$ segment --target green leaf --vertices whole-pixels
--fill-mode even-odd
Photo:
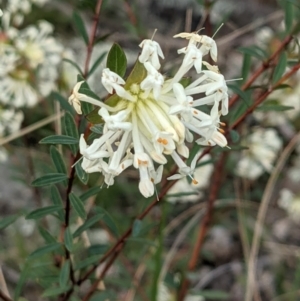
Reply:
[[[79,74],[83,75],[83,73],[80,67],[73,61],[69,59],[65,58],[63,58],[63,61],[68,63],[72,65],[79,73]]]
[[[133,224],[132,237],[137,237],[139,235],[142,225],[142,221],[138,219],[136,219]]]
[[[63,203],[60,194],[56,186],[52,186],[51,189],[51,200],[54,205],[55,205],[61,206],[62,209],[57,211],[60,221],[64,222],[65,216],[64,218],[64,214]]]
[[[85,209],[82,202],[80,198],[75,195],[74,193],[70,193],[69,196],[71,203],[72,206],[78,215],[79,216],[83,219],[86,219],[86,214]]]
[[[61,288],[63,288],[67,286],[69,278],[70,272],[70,261],[68,260],[67,259],[61,269],[59,277],[59,284]]]
[[[89,175],[84,171],[79,161],[75,166],[76,173],[79,179],[82,183],[86,185],[87,184],[89,179]]]
[[[108,54],[106,67],[110,69],[110,71],[112,71],[118,74],[119,76],[124,77],[125,73],[126,73],[127,61],[126,56],[123,50],[118,44],[114,43],[110,50]]]
[[[88,190],[80,196],[81,201],[83,202],[85,201],[92,196],[97,194],[101,191],[101,187],[100,186],[97,186],[93,187]]]
[[[55,165],[56,170],[58,173],[67,174],[67,170],[63,159],[60,153],[57,149],[56,147],[52,146],[50,148],[50,155],[54,165]]]
[[[294,10],[293,3],[292,3],[289,1],[285,1],[284,7],[285,19],[285,28],[287,33],[289,33],[291,31],[293,24],[294,14]]]
[[[88,229],[96,223],[103,218],[104,214],[98,214],[89,219],[74,232],[73,237],[75,238],[82,234],[82,233]]]
[[[107,53],[108,52],[105,52],[101,54],[100,55],[96,61],[95,61],[93,65],[90,69],[87,77],[90,77],[94,72],[103,60]]]
[[[56,212],[61,209],[62,209],[62,207],[57,205],[51,205],[53,206],[49,206],[37,209],[29,213],[25,218],[28,219],[39,219],[47,215],[52,214]]]
[[[61,243],[59,243],[55,242],[57,243],[52,243],[45,246],[41,247],[37,249],[29,255],[28,259],[34,259],[40,257],[44,255],[55,251],[61,248]]]
[[[229,89],[231,89],[234,93],[238,95],[244,100],[248,107],[250,106],[249,104],[250,100],[249,93],[246,92],[241,90],[237,85],[233,84],[229,84],[227,85]]]
[[[276,83],[282,77],[285,72],[287,65],[287,55],[284,51],[280,56],[277,64],[274,70],[272,81],[274,83]]]
[[[266,51],[259,47],[254,45],[255,46],[245,47],[240,47],[238,50],[243,53],[246,54],[251,55],[249,56],[255,57],[260,60],[263,60],[267,58],[268,57],[268,53],[267,55]]]
[[[129,89],[131,85],[135,83],[139,84],[140,83],[146,78],[147,74],[147,72],[143,64],[138,61],[140,60],[137,60],[131,72],[126,81],[125,86],[124,84],[125,89]]]
[[[222,291],[214,290],[204,290],[195,292],[197,296],[198,295],[203,297],[207,300],[229,300],[230,298],[230,294],[226,292]]]
[[[35,187],[40,187],[49,185],[61,182],[67,179],[68,177],[67,175],[59,173],[50,173],[46,175],[36,179],[30,184]]]
[[[50,95],[50,98],[55,100],[59,102],[61,106],[61,108],[65,110],[65,111],[69,111],[70,113],[74,113],[74,109],[73,108],[68,102],[68,100],[59,93],[56,91],[52,91]]]
[[[104,223],[107,225],[110,230],[114,235],[116,237],[120,236],[119,235],[119,232],[118,227],[117,227],[115,222],[111,216],[107,211],[102,208],[98,206],[95,209],[97,213],[104,214],[103,219]]]
[[[44,240],[45,240],[46,244],[52,244],[57,242],[55,238],[51,235],[49,231],[41,227],[38,227],[38,229],[40,233]]]
[[[65,230],[64,235],[64,242],[66,247],[68,251],[72,253],[73,249],[73,237],[72,235],[69,227],[68,226]]]
[[[89,114],[85,116],[88,121],[93,124],[103,124],[104,122],[103,118],[98,114],[99,110],[99,109],[97,106],[96,108],[92,110]]]
[[[240,137],[239,133],[238,132],[234,130],[230,130],[230,136],[233,143],[237,143],[239,141]]]
[[[70,285],[66,287],[61,287],[49,288],[44,291],[42,295],[42,297],[51,297],[59,295],[68,292],[71,287],[71,285]]]
[[[64,127],[66,135],[74,138],[78,140],[77,141],[79,140],[79,136],[76,124],[74,119],[72,115],[68,112],[66,112],[64,119]],[[74,155],[77,153],[78,149],[78,144],[74,144],[76,145],[70,145],[70,148],[72,152]]]
[[[103,133],[103,124],[95,124],[94,126],[90,127],[90,130],[94,133],[100,135],[104,134]]]
[[[65,131],[68,137],[69,136],[78,139],[79,139],[79,136],[76,124],[74,119],[72,115],[68,112],[67,111],[64,117],[64,121]]]
[[[31,270],[31,263],[28,261],[26,261],[24,266],[22,270],[16,286],[14,290],[14,300],[19,300],[19,297],[22,291],[22,289],[24,285],[29,278],[29,277]]]
[[[72,16],[73,22],[78,32],[79,32],[83,39],[86,45],[88,45],[89,41],[89,38],[83,21],[81,17],[78,12],[75,11]]]
[[[243,77],[242,83],[244,83],[247,79],[250,72],[251,66],[251,56],[248,54],[244,54],[242,69],[242,79]]]
[[[279,105],[278,103],[278,105],[274,104],[266,104],[262,105],[256,108],[256,111],[264,111],[262,112],[271,111],[279,111],[277,112],[291,110],[295,109],[294,107],[290,106]]]
[[[0,220],[0,230],[2,230],[9,226],[11,224],[15,222],[19,216],[18,214],[13,214],[15,215],[12,215],[5,217]]]
[[[91,256],[83,260],[79,260],[81,261],[77,263],[74,267],[74,269],[75,271],[80,270],[86,267],[98,262],[101,256],[102,255],[93,255],[95,256]]]
[[[44,144],[62,144],[64,145],[77,144],[79,143],[79,139],[76,139],[76,138],[64,135],[52,135],[42,139],[39,143]]]
[[[91,104],[87,102],[81,102],[81,108],[84,116],[88,115],[88,114],[94,110],[94,106]]]

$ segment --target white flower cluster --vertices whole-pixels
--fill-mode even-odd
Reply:
[[[236,171],[239,176],[253,180],[257,179],[260,176],[266,171],[269,172],[273,169],[273,163],[276,158],[278,153],[282,147],[282,141],[275,130],[270,128],[268,129],[261,128],[257,128],[253,133],[248,136],[245,144],[248,148],[248,150],[242,152],[242,156],[237,165]]]
[[[296,194],[295,194],[290,190],[286,188],[283,188],[280,192],[280,196],[278,200],[278,205],[287,212],[288,216],[295,222],[299,224],[300,222],[300,196]]]
[[[144,40],[140,45],[142,51],[138,61],[144,66],[147,76],[140,82],[133,83],[128,86],[121,77],[107,68],[103,70],[102,82],[107,91],[111,94],[115,92],[119,98],[117,105],[112,107],[81,93],[80,89],[82,82],[77,83],[69,100],[74,106],[78,113],[81,113],[80,101],[84,101],[101,107],[99,114],[104,121],[103,135],[88,146],[82,134],[80,141],[80,151],[83,157],[82,166],[87,173],[100,172],[104,175],[105,182],[108,186],[113,185],[115,177],[127,168],[132,165],[139,170],[140,177],[139,190],[146,197],[153,196],[155,189],[154,184],[158,183],[161,179],[163,167],[167,162],[166,156],[170,155],[178,167],[179,173],[169,177],[169,180],[177,179],[188,176],[192,178],[193,184],[198,182],[193,176],[199,153],[193,158],[190,168],[181,157],[188,158],[190,152],[185,142],[193,142],[194,138],[193,133],[200,137],[196,139],[196,143],[203,145],[218,145],[222,147],[227,146],[227,141],[220,128],[220,115],[228,114],[228,102],[227,85],[217,66],[213,66],[203,61],[203,57],[209,54],[213,60],[217,61],[217,47],[215,41],[210,37],[193,33],[182,33],[174,36],[189,39],[188,45],[177,52],[183,55],[183,61],[174,77],[168,79],[159,72],[160,64],[159,58],[165,58],[159,44],[152,40]],[[180,83],[186,74],[193,66],[199,75],[197,79],[185,86]],[[208,105],[212,106],[209,114],[202,111],[199,106]],[[208,70],[203,70],[203,64]],[[160,165],[156,170],[155,164]]]
[[[0,1],[2,9],[0,12],[0,74],[0,137],[19,130],[23,117],[23,112],[15,110],[25,107],[31,107],[37,104],[40,99],[49,95],[52,90],[57,86],[58,79],[62,77],[61,69],[64,52],[63,46],[53,36],[53,26],[46,21],[41,20],[35,25],[30,25],[21,29],[18,28],[22,23],[25,15],[31,11],[33,4],[38,5],[42,5],[48,0],[12,0]]]
[[[52,36],[53,30],[53,26],[49,23],[45,21],[40,21],[37,26],[31,25],[21,30],[2,23],[3,37],[0,42],[0,88],[2,92],[0,98],[0,103],[12,106],[16,108],[35,105],[41,96],[47,96],[55,86],[55,82],[58,77],[58,66],[61,61],[63,47]],[[4,11],[3,22],[6,13]]]
[[[32,9],[32,5],[38,5],[40,6],[46,3],[49,0],[8,0],[6,1],[0,0],[0,4],[2,8],[4,6],[4,2],[6,2],[5,12],[6,10],[5,17],[6,19],[10,19],[12,21],[10,21],[13,25],[18,26],[22,24],[24,20],[24,16],[29,13],[30,13]]]

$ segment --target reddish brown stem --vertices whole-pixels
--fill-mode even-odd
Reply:
[[[241,88],[242,92],[249,88],[260,75],[266,70],[274,64],[278,56],[286,47],[292,40],[294,38],[291,36],[287,36],[284,40],[280,45],[278,48],[268,60],[262,63],[260,67],[258,68]],[[236,94],[237,95],[232,96],[229,102],[229,107],[230,107],[238,100],[240,96]]]
[[[210,192],[207,204],[207,208],[206,213],[203,219],[200,224],[199,229],[198,236],[190,259],[188,265],[188,271],[193,271],[196,267],[199,258],[199,254],[203,245],[204,239],[211,223],[213,212],[214,203],[216,199],[220,189],[222,177],[222,172],[224,165],[227,153],[223,152],[216,165],[215,164],[214,172],[211,178],[211,185]],[[185,277],[182,282],[181,288],[178,295],[178,301],[183,301],[189,287],[189,280]]]
[[[84,68],[84,78],[86,78],[88,74],[91,57],[95,39],[98,25],[99,21],[100,13],[102,5],[103,0],[98,0],[95,11],[94,20],[92,27],[91,36],[90,34],[89,42],[87,48],[87,55]]]
[[[300,63],[296,65],[288,72],[275,84],[266,91],[260,95],[253,105],[247,109],[245,113],[236,120],[230,127],[230,129],[236,128],[242,121],[260,105],[272,92],[289,78],[300,69]]]

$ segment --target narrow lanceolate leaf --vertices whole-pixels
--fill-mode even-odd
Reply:
[[[43,292],[42,297],[52,297],[57,296],[61,294],[66,293],[71,287],[71,285],[65,287],[61,287],[49,288],[47,289]]]
[[[21,271],[21,273],[18,280],[17,284],[14,290],[14,300],[19,300],[19,297],[22,291],[22,289],[27,280],[28,280],[31,269],[31,263],[28,261],[26,261],[24,266]]]
[[[57,242],[55,238],[51,235],[49,231],[41,227],[38,227],[38,229],[41,235],[46,243],[47,244],[52,244]]]
[[[32,186],[37,187],[45,186],[61,182],[67,179],[68,177],[67,175],[59,173],[51,173],[34,180],[31,184]]]
[[[53,205],[57,205],[61,207],[62,209],[57,211],[58,216],[61,222],[62,221],[63,223],[64,219],[64,213],[63,204],[60,193],[59,192],[56,186],[52,186],[51,189],[51,200],[53,204]]]
[[[56,100],[54,101],[58,101],[62,109],[66,110],[64,111],[70,111],[68,112],[74,113],[74,111],[73,107],[69,104],[67,99],[59,93],[55,91],[54,91],[50,93],[50,98]]]
[[[75,238],[82,234],[82,233],[88,229],[96,223],[103,218],[104,214],[98,214],[89,219],[74,232],[73,237]]]
[[[50,153],[52,161],[55,166],[56,170],[58,173],[67,174],[67,170],[63,159],[60,153],[57,149],[56,147],[52,146],[50,148]]]
[[[268,56],[267,52],[263,49],[257,46],[252,46],[248,47],[240,47],[238,50],[243,53],[246,54],[247,54],[260,60],[264,60]]]
[[[244,83],[247,79],[250,72],[251,66],[251,56],[248,54],[244,54],[242,69],[242,79],[243,77],[242,83]]]
[[[49,253],[53,252],[57,250],[61,247],[61,244],[59,243],[51,243],[53,244],[49,244],[40,248],[39,248],[29,255],[29,259],[32,259],[37,258]]]
[[[89,42],[89,40],[88,35],[83,21],[81,17],[78,12],[75,11],[73,14],[72,18],[75,26],[78,32],[79,32],[83,39],[87,46]]]
[[[42,139],[39,143],[44,144],[60,144],[64,145],[77,144],[79,143],[79,139],[70,136],[64,135],[52,135]]]
[[[292,2],[287,0],[286,0],[284,4],[285,8],[284,6],[285,18],[285,22],[286,32],[290,32],[292,28],[293,24],[294,14],[294,6]]]
[[[68,259],[64,264],[62,268],[61,269],[59,277],[59,284],[61,288],[65,288],[68,283],[70,272],[70,262]]]
[[[10,224],[14,223],[19,216],[20,215],[14,214],[16,215],[12,215],[2,218],[0,218],[0,230],[2,230],[9,226]]]
[[[86,185],[88,181],[89,177],[89,176],[82,168],[81,164],[79,163],[75,165],[75,167],[76,173],[79,179],[82,183]]]
[[[133,224],[132,233],[132,237],[137,237],[139,235],[142,225],[142,221],[138,219],[136,219]]]
[[[69,228],[69,227],[65,229],[64,235],[64,239],[65,245],[68,251],[71,252],[73,251],[73,237]]]
[[[74,119],[72,115],[68,112],[66,112],[64,119],[64,127],[66,135],[74,138],[78,140],[79,140],[79,136],[76,124]],[[70,145],[71,150],[74,155],[77,153],[78,149],[78,144],[74,144],[76,145]]]
[[[76,124],[74,119],[72,115],[68,112],[67,111],[64,117],[64,121],[65,131],[67,135],[68,136],[70,136],[79,139],[79,136]]]
[[[108,212],[102,208],[98,206],[94,209],[96,209],[96,213],[97,212],[100,214],[104,214],[103,219],[104,222],[115,236],[116,237],[120,236],[119,235],[119,231],[117,226],[114,220]]]
[[[262,105],[256,108],[256,111],[279,111],[277,112],[291,110],[296,109],[292,106],[288,106],[272,104],[268,105],[270,104],[264,104],[266,105]]]
[[[56,213],[57,211],[62,209],[62,207],[57,205],[51,205],[53,206],[49,206],[37,209],[29,213],[26,217],[26,219],[37,219],[41,218],[50,214]]]
[[[103,60],[107,53],[108,52],[105,52],[101,54],[95,62],[91,68],[88,74],[88,78],[89,77],[92,75],[99,65]]]
[[[96,186],[94,187],[93,187],[88,190],[80,196],[80,198],[83,202],[85,201],[92,196],[96,195],[97,194],[101,191],[101,187],[100,186]]]
[[[283,52],[280,56],[277,64],[274,70],[273,79],[272,78],[273,83],[276,83],[282,77],[285,72],[287,65],[287,56],[285,52]]]
[[[79,73],[79,74],[83,75],[83,73],[80,67],[73,61],[69,59],[64,58],[63,61],[69,63],[67,64],[71,64]]]
[[[118,44],[114,43],[108,54],[106,67],[112,71],[118,74],[119,76],[124,77],[125,73],[126,73],[127,61],[126,56],[123,50]]]
[[[84,219],[86,218],[86,214],[85,209],[82,202],[80,198],[75,195],[74,193],[70,193],[69,196],[72,207],[81,218]]]

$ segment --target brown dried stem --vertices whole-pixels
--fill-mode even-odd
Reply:
[[[12,299],[5,294],[4,294],[2,290],[0,288],[0,299],[4,300],[5,301],[14,301]]]
[[[198,236],[190,259],[188,265],[188,271],[193,271],[196,267],[199,258],[199,254],[203,245],[203,243],[212,220],[214,203],[217,198],[221,186],[222,176],[222,172],[227,155],[227,153],[223,152],[215,166],[213,174],[211,178],[211,185],[210,192],[207,203],[207,208],[206,213],[200,224],[199,229]],[[178,301],[183,301],[187,291],[189,287],[189,280],[186,278],[184,278],[178,295]]]

